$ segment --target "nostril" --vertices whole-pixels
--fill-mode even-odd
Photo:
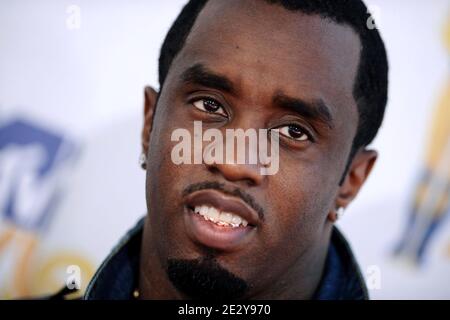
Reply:
[[[251,187],[256,186],[257,184],[257,183],[254,179],[248,178],[246,179],[245,179],[248,186]]]
[[[245,182],[245,183],[248,187],[252,187],[257,185],[257,183],[254,179],[250,178],[242,178],[244,179],[239,179],[243,182]],[[217,167],[215,166],[209,166],[208,169],[211,173],[216,174],[221,174],[221,170]],[[235,181],[235,179],[230,179],[233,181]]]
[[[214,166],[210,166],[209,169],[210,172],[214,174],[219,174],[220,172],[220,170],[216,167]]]

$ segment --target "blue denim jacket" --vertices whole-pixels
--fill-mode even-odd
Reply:
[[[89,300],[113,300],[132,299],[134,290],[137,288],[138,282],[140,249],[144,219],[143,217],[121,240],[100,266],[87,288],[84,299]],[[369,298],[365,284],[357,263],[347,242],[337,228],[334,228],[332,235],[323,275],[313,299],[318,300],[365,300]]]

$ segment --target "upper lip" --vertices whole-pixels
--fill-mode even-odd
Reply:
[[[238,215],[246,220],[250,224],[248,225],[256,226],[259,224],[259,220],[258,215],[254,209],[241,199],[234,196],[228,195],[216,190],[210,189],[205,190],[196,191],[188,195],[185,199],[185,203],[187,207],[192,209],[196,206],[204,205],[208,205],[216,208],[221,211],[233,213]]]

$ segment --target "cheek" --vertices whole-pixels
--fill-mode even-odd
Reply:
[[[153,121],[153,125],[149,143],[148,164],[147,166],[149,170],[147,176],[153,179],[157,178],[163,180],[169,180],[177,173],[178,167],[171,160],[171,153],[173,146],[178,142],[172,142],[171,139],[172,133],[177,129],[186,127],[186,119],[181,106],[177,106],[175,102],[168,100],[167,94],[163,94],[158,103]],[[158,185],[158,183],[153,184]]]
[[[184,207],[181,198],[183,190],[186,186],[186,177],[189,177],[189,171],[191,166],[176,165],[172,162],[171,153],[174,142],[170,139],[172,131],[175,127],[171,123],[165,122],[159,122],[167,124],[164,126],[157,126],[153,128],[159,132],[150,141],[147,169],[146,186],[146,195],[150,232],[152,238],[151,243],[156,247],[156,251],[161,254],[163,259],[171,254],[187,257],[190,251],[188,247],[180,247],[179,243],[184,243],[182,236],[179,231],[183,229],[181,214]]]
[[[150,138],[147,167],[147,179],[146,183],[147,191],[147,205],[151,213],[154,210],[160,211],[167,208],[156,207],[165,203],[172,203],[174,202],[161,201],[161,198],[170,198],[177,199],[181,193],[181,190],[176,190],[182,186],[179,180],[181,167],[174,164],[171,158],[171,153],[173,146],[177,143],[171,141],[172,132],[176,129],[182,127],[182,121],[178,115],[171,116],[171,114],[165,105],[159,105],[153,122],[153,126]],[[174,120],[171,119],[178,119],[178,121]]]
[[[329,173],[326,168],[315,166],[317,165],[303,166],[296,163],[296,171],[279,170],[279,174],[272,177],[269,183],[268,202],[270,214],[268,223],[273,227],[270,232],[272,239],[277,239],[278,242],[290,243],[298,249],[300,244],[307,246],[316,239],[321,236],[328,212],[332,205],[337,188],[337,183],[335,177]]]

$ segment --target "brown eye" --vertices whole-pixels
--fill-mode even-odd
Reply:
[[[204,112],[221,115],[222,116],[227,116],[227,114],[221,104],[216,101],[212,99],[201,98],[193,102],[194,107]]]
[[[301,128],[300,126],[296,125],[288,125],[286,126],[280,127],[276,129],[280,134],[294,140],[301,141],[305,141],[309,140],[309,136],[306,131]]]

